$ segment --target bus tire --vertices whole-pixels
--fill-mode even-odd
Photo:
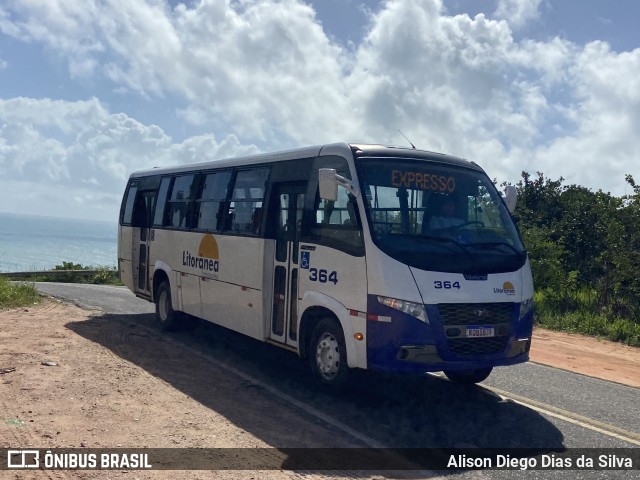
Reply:
[[[450,381],[461,384],[476,384],[481,382],[488,378],[492,371],[492,366],[487,368],[483,368],[468,370],[445,370],[444,373]]]
[[[324,318],[318,322],[313,332],[309,346],[308,355],[312,372],[315,377],[322,383],[328,385],[339,385],[344,383],[347,377],[348,369],[346,354],[346,349],[343,332],[339,324],[334,320],[330,318]]]
[[[164,331],[171,331],[175,330],[179,327],[180,319],[180,313],[175,311],[172,306],[171,293],[170,286],[168,281],[163,281],[158,288],[155,303],[156,317]]]

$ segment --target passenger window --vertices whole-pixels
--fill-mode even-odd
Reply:
[[[171,177],[164,177],[161,182],[158,194],[158,197],[154,217],[153,226],[160,227],[164,224],[164,215],[166,208],[166,204],[168,191],[171,183]]]
[[[206,176],[202,190],[201,200],[199,200],[198,229],[216,232],[220,230],[221,226],[221,215],[223,212],[223,206],[226,199],[228,186],[231,175],[230,171],[211,173]]]
[[[228,224],[226,229],[235,232],[247,235],[258,235],[262,219],[263,202],[265,193],[265,186],[269,171],[268,167],[259,169],[240,171],[237,173],[229,210]]]
[[[125,203],[122,221],[122,225],[130,225],[132,221],[133,209],[136,196],[138,188],[138,182],[134,183],[131,183],[129,187]]]
[[[169,207],[166,226],[181,229],[188,229],[191,225],[189,218],[192,194],[192,190],[194,174],[178,176],[174,179],[172,192],[169,201]]]

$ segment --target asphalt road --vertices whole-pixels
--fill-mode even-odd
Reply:
[[[336,424],[347,435],[358,437],[367,445],[403,448],[528,448],[534,454],[552,454],[565,448],[614,449],[634,449],[632,453],[637,456],[640,448],[640,389],[588,377],[533,363],[512,367],[495,369],[489,379],[478,386],[466,387],[456,385],[436,376],[414,377],[385,376],[368,372],[356,375],[348,387],[339,391],[326,391],[311,380],[306,364],[289,352],[258,342],[205,322],[193,321],[188,329],[167,335],[168,340],[184,344],[218,364],[232,375],[240,375],[249,383],[268,390],[295,409],[301,409],[317,417],[318,421]],[[154,305],[134,297],[126,288],[90,285],[38,283],[37,288],[42,292],[71,301],[83,307],[100,310],[99,314],[110,321],[135,323],[144,327],[157,330],[153,315]],[[539,479],[572,478],[640,478],[640,471],[603,470],[599,471],[555,470],[518,471],[493,470],[469,471],[453,474],[458,478],[534,478]],[[597,459],[600,452],[588,451],[587,455]]]

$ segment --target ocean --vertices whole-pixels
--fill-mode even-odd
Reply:
[[[0,272],[30,271],[48,269],[65,262],[79,263],[85,266],[115,266],[117,262],[117,223],[11,214],[0,212]]]

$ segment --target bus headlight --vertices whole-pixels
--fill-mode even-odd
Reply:
[[[533,298],[529,298],[521,302],[520,309],[519,320],[521,320],[525,317],[531,312],[533,311],[534,307],[534,305]]]
[[[412,316],[428,324],[429,322],[424,305],[412,302],[381,296],[377,296],[378,302],[383,305],[395,309]]]

